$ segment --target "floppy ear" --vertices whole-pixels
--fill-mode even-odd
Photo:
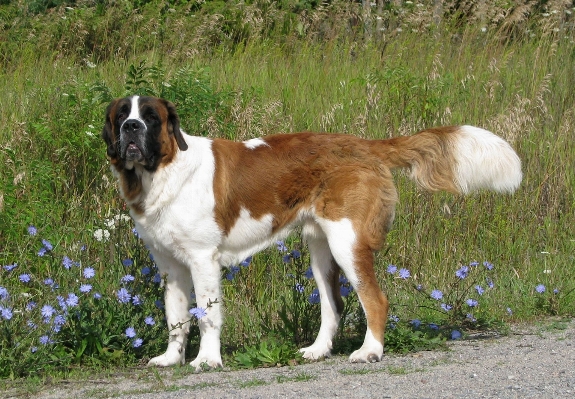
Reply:
[[[168,111],[168,129],[169,133],[174,135],[179,148],[182,152],[188,149],[188,146],[186,142],[180,129],[180,123],[179,118],[177,114],[176,109],[174,104],[164,99],[165,105]]]
[[[115,116],[111,115],[111,114],[114,109],[117,102],[117,98],[111,102],[107,108],[105,116],[105,122],[103,130],[101,136],[107,144],[107,154],[111,159],[117,158],[117,140],[115,137],[113,132],[112,119]]]

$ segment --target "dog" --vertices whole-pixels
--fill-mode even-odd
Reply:
[[[465,194],[482,189],[511,194],[522,181],[521,159],[507,142],[487,130],[470,126],[451,126],[427,129],[413,135],[380,140],[368,140],[350,135],[305,132],[273,135],[240,142],[187,135],[180,127],[180,121],[174,104],[160,98],[134,96],[113,100],[107,108],[102,136],[107,146],[107,157],[139,234],[149,248],[161,273],[166,275],[165,312],[170,331],[166,352],[151,359],[148,365],[167,366],[184,363],[189,321],[190,294],[193,286],[198,306],[206,306],[206,315],[198,320],[201,338],[199,351],[191,366],[221,367],[220,336],[222,325],[221,268],[234,265],[286,236],[297,226],[302,226],[302,234],[309,248],[312,271],[320,294],[321,324],[315,343],[301,350],[305,359],[329,358],[343,306],[338,280],[341,269],[357,293],[367,321],[367,329],[363,345],[349,356],[350,362],[376,362],[382,360],[388,301],[378,284],[374,270],[374,252],[381,248],[391,227],[398,198],[391,170],[406,167],[412,179],[423,189]]]

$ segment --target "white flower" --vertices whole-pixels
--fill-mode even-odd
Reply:
[[[98,242],[107,241],[110,237],[110,233],[108,230],[98,229],[94,231],[94,237]]]

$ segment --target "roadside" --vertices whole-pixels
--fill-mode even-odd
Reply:
[[[313,398],[336,397],[373,398],[575,398],[575,321],[568,319],[560,321],[550,321],[534,326],[517,325],[512,327],[509,335],[501,337],[474,337],[464,340],[449,342],[449,351],[427,351],[403,356],[387,355],[382,362],[373,364],[350,364],[345,357],[336,357],[320,362],[289,367],[231,371],[227,370],[195,374],[186,367],[179,369],[138,369],[127,373],[89,380],[68,381],[45,387],[43,391],[30,394],[22,387],[14,387],[0,394],[2,398],[44,398],[48,399],[83,398],[165,399],[180,398]]]

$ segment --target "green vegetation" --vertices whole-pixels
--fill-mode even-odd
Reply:
[[[341,1],[161,1],[155,0],[19,1],[0,0],[0,245],[0,377],[15,378],[28,375],[66,376],[77,365],[89,368],[134,365],[164,350],[167,327],[163,318],[161,278],[141,241],[136,237],[109,170],[100,134],[106,105],[112,98],[134,93],[159,95],[176,102],[184,129],[192,134],[241,140],[273,133],[303,130],[342,132],[370,138],[410,134],[429,126],[466,123],[486,128],[510,141],[523,160],[524,181],[513,197],[483,193],[464,198],[420,192],[401,175],[396,176],[400,197],[395,224],[384,249],[377,256],[377,275],[390,297],[392,317],[386,343],[388,350],[402,352],[434,347],[470,328],[499,328],[503,323],[549,315],[575,315],[575,234],[575,153],[572,148],[575,124],[575,53],[572,10],[557,2],[484,2],[481,10],[464,1],[435,12],[432,1],[406,2],[366,13],[360,3]],[[309,344],[319,328],[319,305],[314,304],[314,282],[305,275],[308,265],[307,251],[296,235],[287,241],[288,252],[273,248],[255,256],[248,266],[222,272],[226,318],[222,339],[226,365],[245,367],[298,362],[297,348]],[[349,353],[362,338],[365,323],[355,293],[349,292],[334,352]],[[188,355],[197,353],[198,330],[191,330]],[[129,292],[129,302],[121,304],[121,288]],[[464,279],[455,274],[465,266],[469,269]],[[443,299],[432,299],[433,290],[442,291]]]

